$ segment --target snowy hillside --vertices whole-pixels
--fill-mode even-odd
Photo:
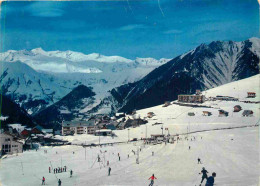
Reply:
[[[77,185],[118,185],[123,186],[131,184],[140,186],[150,184],[148,179],[153,173],[157,178],[154,185],[199,186],[201,178],[200,172],[204,166],[208,172],[208,176],[216,171],[215,185],[228,186],[256,186],[259,182],[259,147],[258,138],[260,113],[259,104],[234,101],[206,101],[203,105],[208,107],[201,107],[181,106],[173,103],[167,107],[158,106],[137,110],[137,117],[146,117],[148,112],[154,112],[155,116],[148,119],[148,123],[139,127],[113,131],[117,137],[100,137],[86,134],[71,136],[56,136],[56,138],[68,140],[76,145],[57,147],[43,147],[37,151],[28,151],[21,154],[10,156],[1,161],[0,174],[0,179],[3,186],[16,185],[19,180],[19,185],[40,185],[42,176],[46,178],[46,185],[56,185],[59,178],[64,186]],[[222,95],[238,97],[245,100],[247,91],[255,91],[258,97],[253,101],[259,101],[259,82],[260,74],[252,77],[231,83],[203,92],[206,96]],[[179,141],[175,135],[173,144],[167,143],[149,144],[144,145],[141,138],[150,137],[151,134],[162,134],[179,135]],[[99,139],[101,144],[120,142],[126,143],[83,148],[78,145],[95,143],[99,145]],[[54,174],[48,172],[50,166],[53,173],[53,168],[67,166],[67,172]],[[246,109],[254,110],[253,117],[243,117],[242,112]],[[229,112],[229,117],[218,117],[218,109],[223,109]],[[239,112],[233,112],[233,105],[241,105],[243,110]],[[202,111],[210,111],[214,115],[208,116],[202,116]],[[137,138],[141,141],[128,143],[127,139]],[[70,179],[68,170],[73,170],[73,175]],[[112,168],[111,175],[108,177],[108,167]],[[196,116],[188,116],[188,112],[194,112]],[[139,155],[139,164],[136,163],[137,151]],[[101,162],[96,162],[98,154],[101,158]],[[198,165],[197,158],[200,158],[202,163]],[[44,153],[45,149],[49,153]],[[106,165],[109,160],[109,166]],[[120,156],[119,162],[118,152]]]

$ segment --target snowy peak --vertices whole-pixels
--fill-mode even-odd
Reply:
[[[141,66],[143,68],[149,66],[154,68],[159,66],[169,61],[169,59],[163,59],[157,60],[153,58],[137,58],[134,60],[129,59],[119,56],[107,56],[97,53],[88,54],[88,55],[79,52],[69,51],[45,51],[41,48],[36,48],[29,51],[27,50],[22,50],[18,51],[14,50],[9,50],[6,52],[0,54],[1,61],[10,62],[20,61],[27,64],[35,70],[40,71],[58,73],[101,73],[103,72],[102,68],[108,65],[110,65],[116,68],[118,67],[120,68],[126,64],[131,66],[134,68]]]
[[[2,61],[13,61],[18,60],[25,61],[23,60],[25,56],[30,57],[36,56],[49,57],[59,58],[74,62],[93,61],[104,63],[115,63],[119,62],[126,63],[132,63],[134,62],[152,64],[162,64],[169,61],[171,59],[165,59],[163,58],[159,60],[157,60],[153,58],[136,58],[136,60],[133,60],[129,59],[119,56],[107,56],[97,53],[86,54],[79,52],[69,51],[71,50],[63,51],[46,51],[41,48],[36,48],[29,51],[27,50],[22,50],[18,51],[14,50],[8,50],[8,51],[1,54],[2,58]]]

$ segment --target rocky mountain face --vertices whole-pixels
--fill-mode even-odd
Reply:
[[[0,121],[1,123],[1,128],[3,128],[7,127],[7,124],[11,124],[18,123],[25,125],[29,127],[33,127],[37,124],[36,123],[32,117],[27,113],[25,109],[22,108],[17,104],[7,97],[3,95],[2,96],[0,101],[1,107],[1,115],[7,117],[7,119],[2,121]]]
[[[35,120],[42,125],[49,126],[50,126],[61,123],[64,120],[70,120],[77,119],[81,120],[85,116],[84,111],[84,109],[87,110],[86,108],[91,107],[94,101],[93,95],[94,96],[96,95],[95,94],[92,90],[92,89],[83,85],[79,85],[70,92],[59,101],[50,106],[38,113],[34,116]]]
[[[142,79],[134,83],[121,86],[112,90],[111,95],[120,105],[119,110],[127,112],[132,110],[145,108],[161,104],[165,101],[177,99],[178,94],[190,94],[195,93],[196,89],[204,90],[212,88],[234,81],[246,78],[255,75],[259,73],[260,45],[260,39],[256,38],[253,38],[242,42],[236,42],[230,41],[224,42],[216,41],[209,44],[202,44],[193,50],[175,58],[167,63],[157,68]]]

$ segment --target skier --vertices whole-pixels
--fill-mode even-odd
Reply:
[[[49,173],[51,173],[51,167],[49,167]]]
[[[109,161],[107,161],[107,166],[109,166]]]
[[[100,156],[98,154],[98,162],[100,162]]]
[[[129,159],[129,155],[128,153],[128,157]]]
[[[120,156],[118,157],[119,159],[120,162]]]
[[[43,177],[42,180],[42,185],[45,185],[45,177]]]
[[[108,172],[108,176],[110,176],[111,171],[111,167],[109,167]]]
[[[207,175],[208,171],[203,167],[201,173],[198,174],[201,174],[202,172],[202,176],[201,185],[204,180],[205,178],[207,181],[208,177]]]
[[[213,175],[208,178],[205,186],[213,186],[214,184],[214,178],[216,177],[216,173],[214,172],[211,174]]]
[[[199,157],[198,159],[198,164],[202,164],[201,160],[200,159]]]
[[[152,152],[152,156],[154,156],[154,152]]]
[[[65,171],[66,172],[67,167],[65,166],[64,165]]]
[[[191,147],[189,145],[189,151]]]
[[[150,182],[149,186],[153,186],[154,182],[154,179],[158,179],[154,176],[154,173],[148,180],[152,179],[151,180],[151,184]]]
[[[72,177],[73,171],[71,169],[70,173],[70,177]]]
[[[58,182],[58,186],[61,186],[61,180],[59,178]]]

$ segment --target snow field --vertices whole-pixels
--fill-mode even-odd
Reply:
[[[188,185],[198,185],[202,176],[198,174],[204,166],[211,175],[213,171],[217,173],[216,182],[217,185],[230,185],[234,186],[257,185],[259,176],[259,165],[258,160],[259,154],[258,127],[250,127],[246,128],[218,131],[201,132],[188,137],[190,141],[183,140],[173,144],[146,145],[145,147],[139,142],[135,143],[115,145],[111,146],[86,148],[86,161],[85,158],[85,148],[77,146],[44,147],[37,151],[31,151],[1,160],[0,179],[3,186],[24,185],[41,185],[41,179],[43,175],[46,179],[46,185],[57,185],[57,180],[54,174],[47,173],[51,162],[53,168],[66,165],[68,170],[72,169],[74,173],[72,178],[69,178],[69,172],[56,174],[57,178],[62,180],[62,185],[149,185],[148,178],[154,173],[157,178],[154,185]],[[108,172],[108,168],[106,164],[95,162],[98,154],[103,162],[109,160],[112,169],[111,176],[107,176]],[[130,151],[142,147],[140,154],[140,163],[136,164],[135,155]],[[199,156],[203,164],[196,164]],[[119,161],[117,153],[120,153],[121,161]],[[194,135],[195,141],[190,140]],[[129,160],[127,157],[128,153],[130,156]],[[187,149],[191,145],[191,150]],[[45,149],[48,153],[44,154]],[[154,156],[151,155],[154,151]]]

